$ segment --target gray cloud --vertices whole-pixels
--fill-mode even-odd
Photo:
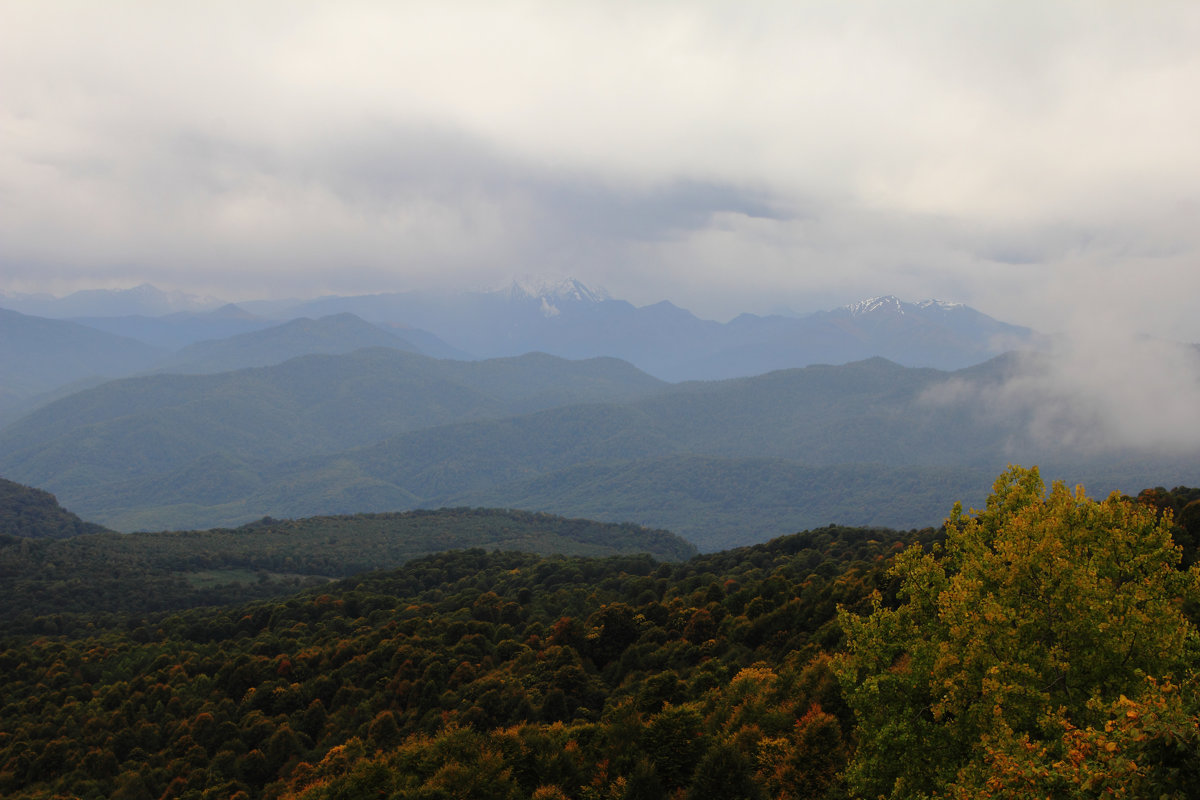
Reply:
[[[963,405],[974,408],[981,419],[1017,422],[1024,434],[1011,442],[1011,456],[1015,459],[1037,458],[1065,463],[1079,456],[1147,454],[1194,456],[1200,446],[1200,348],[1146,338],[1130,338],[1117,331],[1105,331],[1100,320],[1086,336],[1080,333],[1057,337],[1045,352],[1018,357],[998,383],[955,377],[925,394],[925,401],[935,405]]]
[[[575,274],[640,303],[669,298],[715,318],[784,304],[805,311],[880,293],[962,300],[1004,319],[1052,331],[1074,331],[1099,316],[1113,329],[1200,341],[1200,324],[1184,299],[1198,293],[1200,151],[1192,143],[1200,122],[1200,7],[1185,5],[963,3],[933,10],[925,3],[428,3],[96,3],[49,0],[10,6],[0,36],[0,264],[8,289],[54,291],[149,282],[228,296],[398,289],[444,281],[475,285],[530,271]]]

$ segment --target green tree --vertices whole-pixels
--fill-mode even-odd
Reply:
[[[652,763],[644,757],[637,761],[632,772],[627,780],[622,800],[658,800],[666,795],[666,791],[656,772]]]
[[[689,784],[697,763],[705,751],[701,716],[695,708],[688,706],[674,706],[666,708],[651,720],[644,733],[644,746],[663,785],[672,790]]]
[[[699,762],[687,795],[687,800],[706,800],[710,798],[722,798],[726,800],[762,800],[766,796],[753,778],[754,769],[751,760],[732,743],[716,742],[708,750]]]
[[[910,797],[987,784],[989,748],[1017,740],[1048,748],[1052,757],[1062,756],[1067,729],[1102,725],[1112,703],[1145,690],[1145,676],[1182,677],[1196,661],[1197,631],[1181,611],[1181,601],[1200,597],[1200,570],[1179,571],[1179,551],[1170,538],[1170,519],[1115,494],[1098,503],[1056,481],[1048,494],[1037,470],[1012,467],[998,479],[984,511],[967,516],[957,504],[947,521],[945,545],[928,552],[914,546],[898,556],[892,572],[900,581],[898,608],[884,608],[878,596],[868,617],[840,613],[849,651],[838,663],[839,678],[858,722],[858,748],[847,775],[852,790],[864,796]]]

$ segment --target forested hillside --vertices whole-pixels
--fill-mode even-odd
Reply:
[[[164,355],[164,350],[136,340],[111,334],[69,321],[46,319],[0,308],[0,424],[7,421],[8,413],[18,411],[35,397],[64,385],[94,377],[118,377],[145,368]]]
[[[199,508],[242,497],[259,482],[258,471],[275,462],[365,445],[398,433],[465,419],[502,417],[565,404],[629,398],[657,391],[662,383],[613,358],[574,363],[538,354],[486,362],[443,361],[394,350],[370,349],[343,356],[310,356],[277,366],[204,376],[160,375],[116,381],[61,399],[0,432],[0,468],[7,476],[52,490],[83,515],[99,520],[98,510],[112,505],[88,495],[119,497],[142,493],[155,497],[178,495]],[[344,505],[295,511],[275,508],[240,517],[239,522],[273,513],[282,516],[411,508],[413,502],[362,503],[356,494],[371,491],[370,481],[355,487]],[[174,527],[207,527],[194,519]],[[144,529],[167,527],[150,523]]]
[[[1103,491],[1182,482],[1200,467],[1200,452],[1185,444],[1151,460],[1141,449],[1098,441],[1106,432],[1081,411],[1082,434],[1049,435],[1045,415],[1064,419],[1072,409],[1053,396],[1014,396],[1011,386],[1038,385],[1055,366],[1046,359],[1012,356],[953,373],[905,368],[881,359],[779,372],[737,380],[666,385],[613,358],[571,362],[543,355],[479,362],[438,361],[392,350],[363,350],[349,355],[301,358],[275,367],[204,376],[158,376],[114,382],[55,403],[0,432],[0,466],[9,477],[49,489],[80,514],[121,531],[232,527],[263,516],[293,517],[455,506],[513,507],[670,529],[709,551],[830,523],[908,528],[938,523],[952,499],[981,503],[994,473],[1015,459],[1039,462],[1054,474],[1071,474]]]
[[[278,325],[221,339],[200,341],[188,345],[155,365],[155,371],[191,374],[208,374],[279,364],[296,357],[321,354],[345,354],[360,349],[375,347],[389,348],[428,355],[410,341],[349,314],[317,319],[300,318]]]
[[[397,571],[355,578],[286,600],[215,611],[197,611],[72,637],[10,638],[0,658],[6,679],[0,690],[0,791],[7,797],[34,797],[62,793],[85,797],[275,796],[336,779],[348,796],[374,795],[371,759],[398,746],[422,748],[427,765],[402,778],[425,782],[447,765],[472,788],[458,795],[528,796],[541,784],[555,784],[574,795],[590,785],[605,791],[618,776],[632,776],[648,755],[660,787],[687,786],[696,761],[705,753],[715,705],[734,724],[751,722],[741,705],[749,700],[785,758],[797,719],[813,707],[810,736],[839,743],[851,726],[822,650],[840,640],[834,614],[838,602],[863,610],[870,591],[888,585],[881,561],[913,538],[884,532],[830,529],[674,566],[639,557],[592,560],[469,552],[426,557]],[[841,745],[822,755],[831,781],[845,756]],[[496,737],[507,737],[515,749],[501,754]],[[730,686],[723,701],[711,691]]]
[[[12,798],[354,798],[363,797],[612,798],[1042,797],[1190,797],[1200,790],[1199,567],[1184,572],[1173,536],[1189,543],[1182,558],[1195,561],[1197,489],[1148,490],[1137,497],[1093,501],[1058,484],[1046,494],[1038,472],[1014,468],[999,479],[985,511],[973,516],[954,508],[946,530],[897,531],[828,527],[674,564],[630,555],[599,559],[472,550],[425,556],[395,570],[362,574],[283,598],[167,614],[137,612],[0,639],[0,793]]]
[[[480,509],[445,509],[388,514],[366,514],[281,521],[265,519],[238,529],[127,534],[108,533],[57,541],[0,536],[0,594],[7,599],[0,631],[26,630],[56,633],[77,629],[102,614],[110,621],[150,613],[274,596],[366,571],[393,568],[419,556],[450,549],[471,547],[532,553],[600,556],[641,552],[663,560],[683,560],[695,554],[695,548],[670,532],[521,512]],[[42,529],[32,527],[29,533],[43,535]]]
[[[939,518],[947,497],[961,497],[980,505],[991,474],[981,468],[901,467],[861,464],[811,466],[783,459],[721,458],[707,456],[679,455],[628,462],[588,463],[509,482],[491,488],[437,498],[448,505],[515,506],[609,521],[638,520],[641,524],[673,530],[705,552],[765,541],[784,531],[820,527],[836,521],[850,526],[902,528],[917,520]]]
[[[107,530],[102,526],[87,522],[59,505],[56,498],[50,493],[0,478],[0,536],[44,538],[58,539],[103,532]]]

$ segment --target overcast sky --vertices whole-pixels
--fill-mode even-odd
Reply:
[[[718,320],[742,311],[817,310],[878,294],[963,301],[1000,318],[1053,332],[1088,320],[1188,341],[1200,338],[1200,9],[1196,2],[460,2],[81,2],[0,0],[0,289],[64,292],[147,283],[233,299],[495,285],[520,274],[571,275],[639,304],[666,299]]]

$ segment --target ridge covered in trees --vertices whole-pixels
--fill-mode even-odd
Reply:
[[[76,515],[60,506],[55,496],[47,492],[0,478],[0,536],[34,537],[58,539],[87,534],[106,532],[108,529],[100,525],[82,520]]]
[[[8,600],[0,629],[59,633],[96,620],[98,615],[124,616],[238,602],[276,596],[366,571],[395,567],[418,556],[449,549],[473,547],[550,554],[603,556],[624,553],[646,553],[661,560],[683,560],[695,554],[695,548],[668,531],[516,511],[464,508],[285,520],[264,519],[237,529],[127,534],[105,533],[62,540],[34,539],[0,536],[0,591]]]
[[[1077,437],[1070,424],[1050,436],[1035,434],[1041,409],[1062,399],[1006,392],[1013,383],[1043,387],[1055,368],[1050,359],[1014,354],[953,373],[902,367],[879,358],[838,366],[812,366],[733,380],[666,385],[613,358],[571,362],[541,354],[479,362],[437,360],[398,351],[369,349],[339,356],[306,356],[274,366],[209,375],[154,375],[115,381],[59,399],[0,430],[0,475],[51,490],[77,513],[120,531],[233,527],[264,516],[295,517],[452,506],[512,507],[666,528],[710,552],[828,523],[907,528],[938,524],[953,498],[979,505],[997,471],[1015,457],[1076,477],[1098,489],[1132,491],[1155,482],[1181,482],[1200,467],[1200,450],[1184,447],[1157,454],[1123,447],[1104,430]]]

